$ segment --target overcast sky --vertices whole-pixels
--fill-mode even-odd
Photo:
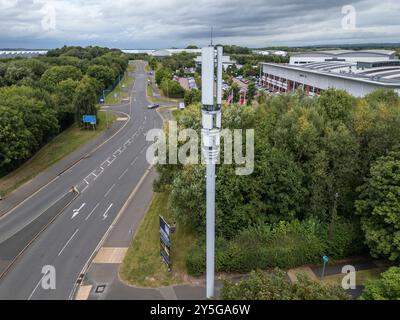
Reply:
[[[306,45],[323,44],[400,42],[400,0],[394,0],[258,0],[90,0],[0,0],[0,48],[50,48],[65,45],[97,45],[122,48],[151,48],[184,47],[190,44],[201,46],[209,43],[211,25],[215,30],[215,42],[226,44],[234,44],[252,47],[261,47],[279,45]],[[348,4],[355,9],[356,21],[352,17],[352,9],[343,15],[342,8]]]

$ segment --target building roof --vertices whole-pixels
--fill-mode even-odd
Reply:
[[[351,50],[324,50],[320,51],[313,51],[294,53],[290,55],[293,57],[301,57],[312,56],[310,57],[319,56],[326,56],[336,58],[354,56],[354,57],[361,56],[365,57],[366,56],[374,57],[379,56],[392,56],[396,54],[396,52],[392,50],[357,50],[359,51]]]
[[[347,62],[320,62],[316,63],[312,63],[305,65],[293,65],[283,64],[263,63],[261,64],[281,68],[322,75],[364,82],[371,84],[396,88],[400,88],[400,66],[396,66],[372,68],[366,70],[361,68],[357,68],[357,63]]]

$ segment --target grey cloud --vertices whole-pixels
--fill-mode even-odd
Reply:
[[[290,0],[273,1],[267,0],[195,0],[117,0],[113,1],[93,0],[84,1],[80,0],[17,0],[15,6],[2,9],[2,5],[16,0],[0,0],[0,48],[17,44],[21,47],[36,46],[56,46],[63,43],[87,45],[92,44],[125,47],[152,47],[181,46],[193,43],[200,45],[208,43],[211,25],[215,27],[216,41],[258,47],[270,45],[288,45],[348,42],[389,42],[398,40],[400,33],[400,5],[398,0],[383,0],[378,2],[373,0],[310,0],[306,1]],[[42,8],[45,3],[53,3],[57,13],[57,29],[50,32],[43,31],[41,27],[43,16]],[[358,29],[354,31],[344,31],[341,26],[342,14],[342,6],[351,4],[356,8]]]

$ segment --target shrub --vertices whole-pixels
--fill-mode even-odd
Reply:
[[[400,267],[393,267],[386,272],[382,274],[381,279],[367,282],[365,290],[361,298],[363,300],[400,300]]]
[[[310,279],[306,276],[299,276],[297,282],[292,284],[287,277],[286,273],[278,269],[271,272],[252,272],[248,279],[236,283],[228,281],[225,282],[222,290],[221,295],[224,300],[349,300],[350,298],[343,289],[335,286],[325,285]]]
[[[253,227],[240,232],[238,236],[230,240],[218,238],[216,242],[216,272],[231,272],[246,273],[258,269],[280,268],[285,269],[295,268],[300,266],[320,263],[322,255],[327,254],[334,259],[340,259],[345,258],[352,254],[360,253],[362,248],[361,241],[357,239],[357,227],[351,223],[341,220],[336,223],[331,238],[328,237],[328,225],[322,224],[314,220],[307,220],[302,222],[295,220],[291,222],[282,222],[274,226],[268,225]],[[202,275],[205,271],[206,259],[205,239],[201,238],[194,246],[191,255],[187,257],[186,263],[189,274],[196,276]]]

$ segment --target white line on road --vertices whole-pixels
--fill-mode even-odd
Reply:
[[[119,178],[119,180],[121,180],[129,170],[130,169],[126,169]]]
[[[60,257],[63,252],[69,244],[79,231],[79,230],[78,228],[75,232],[67,242],[60,252],[59,251],[58,257]]]
[[[83,193],[89,188],[89,184],[80,192]],[[87,182],[86,181],[86,183],[87,183]]]
[[[34,294],[43,280],[45,276],[44,274],[37,284],[33,290],[28,298],[28,300],[31,300]]]
[[[114,184],[107,192],[104,197],[107,197],[114,188],[116,185]]]
[[[137,162],[138,158],[139,157],[136,157],[131,164],[132,167],[136,162]]]
[[[113,204],[111,204],[103,215],[103,220],[106,220],[108,217],[108,213],[113,206]]]
[[[98,203],[86,218],[85,221],[88,221],[91,216],[99,206],[101,204],[99,203]]]
[[[140,151],[140,155],[141,153],[142,155],[147,148],[147,146],[146,146]]]

